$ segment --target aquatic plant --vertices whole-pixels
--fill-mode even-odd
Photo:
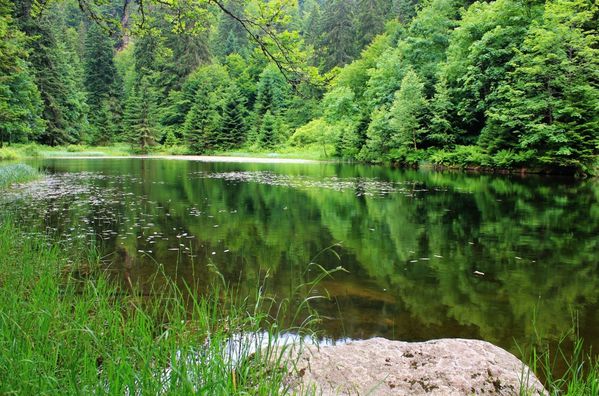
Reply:
[[[22,183],[36,179],[40,176],[40,172],[30,166],[23,164],[10,164],[8,165],[0,166],[0,188],[6,187],[12,184],[17,183]]]

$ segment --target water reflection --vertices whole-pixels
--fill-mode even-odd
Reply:
[[[39,223],[73,241],[95,237],[123,277],[143,286],[162,264],[166,274],[181,282],[192,280],[203,288],[214,275],[206,264],[211,264],[242,290],[252,290],[269,271],[271,291],[285,297],[307,277],[307,264],[315,260],[328,269],[341,265],[349,271],[322,282],[319,292],[329,291],[331,302],[319,302],[319,311],[328,318],[322,325],[326,336],[334,338],[383,336],[403,340],[422,340],[444,337],[482,338],[514,351],[516,341],[524,345],[533,332],[533,314],[538,334],[552,340],[571,327],[572,312],[578,311],[581,333],[590,347],[599,348],[599,298],[599,211],[597,182],[560,179],[434,173],[337,164],[253,164],[207,163],[150,159],[88,160],[44,160],[34,163],[51,173],[46,180],[2,195],[2,205],[26,222]]]

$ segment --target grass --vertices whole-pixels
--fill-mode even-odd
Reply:
[[[34,180],[41,176],[40,172],[33,168],[27,165],[23,164],[10,164],[6,165],[0,165],[0,188],[4,188],[16,183],[22,183]]]
[[[245,157],[270,157],[281,158],[298,159],[321,160],[329,160],[336,159],[331,155],[334,154],[334,149],[333,145],[327,145],[326,152],[321,145],[316,144],[302,147],[286,146],[278,147],[272,150],[256,149],[249,148],[240,150],[234,150],[215,153],[219,155]]]
[[[128,156],[141,153],[136,152],[129,144],[119,143],[108,146],[97,146],[75,145],[51,147],[32,143],[26,144],[16,144],[0,149],[0,160],[14,160],[30,158],[79,157]],[[332,145],[326,147],[326,155],[321,144],[303,147],[296,147],[284,146],[269,150],[249,148],[211,153],[215,155],[254,157],[271,157],[301,159],[326,160],[330,159],[334,149]],[[190,151],[189,147],[183,145],[169,146],[158,145],[150,147],[146,155],[192,155],[197,154]]]
[[[572,328],[558,339],[556,345],[551,346],[541,341],[542,339],[537,332],[533,319],[534,332],[530,343],[531,347],[527,351],[518,346],[519,352],[523,359],[542,382],[551,396],[599,396],[599,356],[590,351],[585,354],[583,346],[584,341],[578,334],[577,317],[573,317]],[[522,396],[529,396],[524,392],[520,391]]]
[[[25,144],[14,144],[9,147],[0,148],[0,160],[14,160],[30,158],[74,157],[89,156],[95,157],[112,156],[127,156],[133,154],[130,145],[121,143],[108,146],[95,146],[79,145],[57,146],[55,147],[40,145],[33,143]]]
[[[137,288],[110,279],[94,249],[83,248],[66,251],[45,237],[27,238],[25,233],[11,221],[5,220],[0,225],[0,379],[0,394],[147,394],[274,395],[286,391],[284,367],[292,364],[284,359],[286,347],[275,347],[281,340],[284,308],[263,295],[261,286],[252,298],[241,298],[232,290],[215,281],[215,288],[202,297],[195,294],[191,285],[181,288],[158,273],[162,286],[152,288],[151,298],[143,297]],[[293,332],[308,331],[303,326]],[[279,312],[275,317],[269,312]]]
[[[572,337],[572,333],[568,333],[559,340],[557,348],[550,352],[550,347],[536,347],[532,349],[528,364],[538,377],[543,378],[545,387],[551,396],[599,396],[599,358],[591,353],[584,355],[583,350],[583,340],[577,336]],[[569,338],[573,338],[571,352],[567,354],[564,344]],[[562,375],[555,375],[559,371]]]

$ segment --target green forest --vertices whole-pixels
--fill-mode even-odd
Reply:
[[[424,163],[443,166],[519,169],[577,174],[596,174],[599,149],[599,6],[592,0],[276,0],[0,0],[0,145],[33,142],[45,145],[107,145],[127,142],[140,154],[163,147],[180,154],[218,153],[236,150],[275,152],[281,149],[316,149],[326,157],[412,166]]]

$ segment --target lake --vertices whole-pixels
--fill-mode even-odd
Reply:
[[[596,180],[404,170],[339,163],[210,163],[181,159],[55,159],[28,161],[49,174],[45,180],[1,193],[3,212],[12,212],[22,224],[45,227],[48,232],[70,242],[96,240],[107,266],[127,282],[148,286],[158,268],[181,284],[190,283],[201,289],[214,281],[217,272],[242,293],[257,289],[268,273],[267,290],[279,299],[289,297],[297,286],[318,276],[316,263],[326,269],[345,268],[320,282],[315,293],[330,295],[330,300],[314,303],[323,318],[320,328],[324,337],[332,339],[382,337],[410,341],[449,337],[484,339],[517,353],[516,344],[526,345],[535,333],[551,342],[570,329],[575,318],[587,348],[599,349],[599,187]]]

